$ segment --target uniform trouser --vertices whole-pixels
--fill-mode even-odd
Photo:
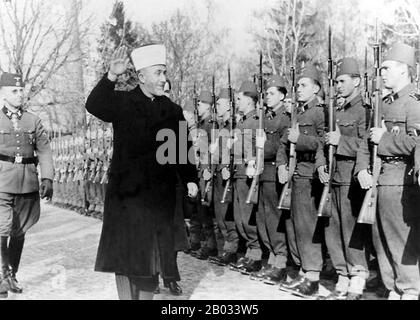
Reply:
[[[420,278],[419,269],[420,247],[420,217],[418,212],[419,208],[415,203],[419,203],[418,199],[420,192],[419,188],[415,186],[378,186],[378,208],[377,219],[373,229],[373,243],[376,250],[381,274],[383,282],[388,290],[395,291],[399,294],[418,296],[420,292]]]
[[[279,195],[277,191],[277,183],[275,182],[264,181],[260,183],[260,190],[258,212],[256,216],[256,220],[258,233],[263,243],[271,253],[268,262],[268,264],[281,269],[286,267],[288,251],[287,250],[286,237],[285,233],[279,230],[281,215],[281,210],[277,209]]]
[[[234,217],[237,229],[242,237],[246,240],[246,244],[247,248],[246,257],[247,257],[253,260],[261,260],[262,256],[262,252],[259,241],[258,236],[256,224],[251,218],[257,213],[257,207],[255,206],[246,204],[246,200],[248,192],[250,187],[248,183],[246,178],[242,179],[236,179],[234,183]]]
[[[230,253],[236,253],[238,249],[239,237],[238,233],[236,229],[236,225],[234,221],[229,221],[229,215],[232,215],[233,205],[232,203],[226,204],[228,203],[223,204],[221,203],[223,195],[224,190],[223,179],[221,173],[217,173],[215,181],[214,190],[214,205],[216,220],[220,231],[224,239],[224,244],[223,251]]]
[[[351,186],[337,185],[332,186],[332,214],[325,228],[325,237],[326,243],[333,265],[339,276],[347,278],[358,277],[365,281],[369,276],[368,263],[366,253],[367,238],[370,234],[368,225],[357,224],[357,219],[363,199],[361,190],[355,184]],[[350,285],[350,290],[354,289],[361,293],[363,288],[356,288],[356,278]],[[335,288],[341,291],[347,291],[348,288]]]
[[[191,237],[190,244],[200,244],[201,234],[202,232],[204,236],[204,247],[212,250],[217,248],[216,236],[215,235],[213,218],[211,214],[210,207],[201,204],[201,195],[199,194],[197,202],[197,210],[194,211],[195,215],[191,217],[190,223],[191,223],[190,231]]]
[[[86,184],[86,197],[89,204],[88,210],[94,210],[95,201],[96,195],[96,191],[95,184],[91,181],[87,181]]]
[[[301,178],[294,178],[292,185],[291,212],[291,217],[296,237],[297,251],[294,255],[299,255],[301,263],[301,272],[307,278],[312,281],[318,281],[323,264],[322,250],[323,232],[323,220],[318,219],[316,204],[317,192],[322,192],[322,185],[316,180]]]
[[[297,248],[297,244],[295,230],[291,216],[291,211],[289,210],[282,210],[281,216],[281,220],[284,220],[284,224],[289,255],[295,265],[300,267],[301,266],[301,262],[298,249]]]

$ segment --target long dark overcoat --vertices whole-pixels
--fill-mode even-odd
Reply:
[[[174,220],[177,174],[181,177],[183,183],[196,182],[196,170],[194,164],[172,164],[162,165],[158,163],[156,156],[158,148],[165,142],[157,142],[156,135],[162,129],[170,129],[176,134],[177,140],[175,148],[178,152],[180,121],[185,121],[180,107],[165,97],[156,97],[153,101],[144,94],[139,86],[129,92],[119,92],[114,90],[115,84],[105,76],[92,91],[86,103],[86,109],[92,114],[102,120],[113,124],[114,132],[114,149],[105,204],[103,227],[98,250],[95,271],[118,273],[130,276],[149,277],[154,273],[154,246],[157,242],[160,255],[160,268],[166,278],[175,277],[174,242]]]

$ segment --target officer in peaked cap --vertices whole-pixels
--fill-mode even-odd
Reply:
[[[282,139],[277,155],[278,173],[280,183],[286,183],[288,179],[288,172],[286,168],[288,161],[287,147],[290,142],[296,145],[296,169],[293,178],[291,204],[291,217],[293,224],[293,232],[288,232],[287,236],[289,241],[291,254],[296,264],[301,265],[300,275],[294,280],[283,284],[281,289],[306,298],[314,297],[318,293],[320,273],[323,265],[323,261],[321,243],[313,239],[319,239],[317,224],[317,209],[314,202],[322,190],[322,183],[328,181],[328,176],[325,172],[326,162],[323,152],[323,144],[322,137],[324,132],[325,122],[324,107],[320,107],[317,96],[321,89],[321,74],[312,64],[307,64],[298,78],[297,99],[300,103],[297,116],[298,128],[290,128]]]
[[[420,291],[419,256],[420,228],[418,187],[413,184],[414,175],[412,173],[414,166],[412,156],[417,139],[417,132],[420,121],[420,103],[417,98],[415,86],[412,82],[413,70],[415,66],[415,49],[403,43],[395,43],[383,58],[381,73],[384,87],[391,90],[391,94],[384,99],[382,112],[383,116],[383,123],[377,128],[372,128],[370,132],[370,139],[373,143],[378,144],[378,153],[382,160],[382,168],[378,181],[378,219],[373,228],[373,241],[377,254],[382,280],[387,289],[391,291],[388,299],[418,300]],[[361,157],[358,178],[363,188],[367,189],[372,185],[371,177],[367,169],[369,165],[368,154],[366,149],[365,157]]]
[[[361,228],[356,228],[357,218],[363,201],[362,192],[359,185],[353,177],[357,153],[366,135],[366,128],[369,121],[360,89],[361,83],[361,78],[358,63],[354,58],[343,58],[337,62],[336,82],[337,86],[337,94],[344,99],[344,103],[336,108],[337,130],[325,134],[325,144],[335,146],[335,170],[331,178],[333,182],[332,193],[332,215],[329,223],[325,230],[327,247],[334,267],[339,277],[334,291],[327,299],[355,300],[361,298],[369,273],[364,245],[357,248],[351,245],[350,241],[366,242],[365,233],[359,232]]]
[[[0,208],[0,259],[1,263],[0,280],[0,298],[6,298],[9,290],[14,293],[22,293],[22,289],[18,285],[16,278],[24,245],[26,232],[40,219],[40,197],[50,199],[53,193],[52,180],[54,175],[52,153],[47,132],[43,127],[39,118],[33,114],[22,109],[24,95],[23,91],[24,83],[21,75],[4,73],[0,77]],[[37,168],[38,163],[41,169],[41,187],[39,183]]]
[[[121,47],[112,56],[109,70],[99,82],[88,97],[86,108],[93,115],[106,122],[112,122],[114,130],[114,150],[105,202],[104,221],[95,267],[95,271],[115,273],[118,291],[120,299],[152,299],[154,291],[158,284],[158,274],[168,279],[176,279],[176,266],[173,257],[175,251],[173,239],[174,235],[173,220],[175,212],[177,173],[187,187],[189,196],[196,197],[198,190],[195,165],[178,158],[179,152],[166,158],[162,151],[163,142],[157,142],[156,136],[161,130],[170,128],[177,139],[176,144],[180,143],[179,126],[184,120],[181,107],[174,103],[163,94],[166,81],[166,49],[162,44],[143,46],[132,51],[131,57],[139,79],[138,86],[130,92],[118,92],[114,90],[117,78],[127,70],[127,48]],[[187,148],[192,146],[188,141]]]

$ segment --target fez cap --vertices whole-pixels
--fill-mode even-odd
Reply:
[[[192,99],[187,99],[189,100],[186,100],[183,110],[189,112],[194,113],[195,109],[194,107],[194,103]]]
[[[213,100],[212,93],[208,91],[204,90],[203,89],[200,93],[198,100],[204,103],[210,104],[211,105],[213,104]]]
[[[298,80],[300,80],[304,78],[309,78],[314,80],[318,82],[320,86],[321,85],[322,85],[321,75],[318,69],[312,64],[306,64],[302,69],[299,77]]]
[[[360,72],[358,64],[356,60],[352,58],[344,58],[337,61],[337,68],[336,77],[347,74],[348,75],[359,75],[360,77]]]
[[[243,82],[238,92],[241,92],[255,98],[256,97],[258,97],[258,93],[257,88],[254,82],[248,80]]]
[[[164,45],[158,45],[150,45],[141,47],[134,50],[131,55],[132,60],[136,70],[139,70],[156,65],[166,65],[166,49]]]
[[[273,75],[272,77],[268,79],[266,87],[267,89],[273,87],[287,88],[286,87],[286,82],[283,77],[282,77],[278,75]]]
[[[21,75],[17,74],[7,73],[5,72],[0,75],[0,87],[23,87],[26,85],[25,84]]]
[[[230,99],[229,90],[228,88],[222,88],[219,94],[219,97],[217,98],[221,99],[225,99],[229,100]]]
[[[391,60],[403,63],[413,68],[415,68],[416,64],[415,55],[415,49],[412,47],[406,44],[399,42],[393,44],[391,48],[388,51],[383,60],[384,61]]]

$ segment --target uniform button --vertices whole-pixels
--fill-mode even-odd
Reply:
[[[17,141],[17,143],[20,143],[20,141]]]
[[[17,150],[20,150],[20,147],[17,147]]]

